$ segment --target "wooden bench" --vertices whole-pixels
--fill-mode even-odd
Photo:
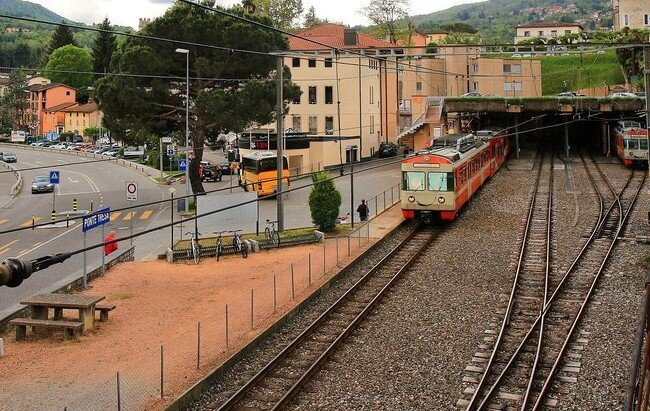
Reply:
[[[46,320],[26,318],[17,318],[10,321],[10,324],[17,326],[16,337],[17,342],[26,338],[27,326],[36,327],[66,329],[66,336],[73,339],[84,327],[84,323],[77,321],[64,321]]]
[[[95,306],[95,310],[100,312],[100,322],[104,322],[108,321],[108,316],[110,311],[114,310],[117,307],[113,304],[96,304]]]

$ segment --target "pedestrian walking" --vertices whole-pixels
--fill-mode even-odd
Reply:
[[[366,221],[368,217],[369,211],[369,209],[366,203],[364,198],[364,200],[361,200],[361,203],[357,209],[361,221]]]

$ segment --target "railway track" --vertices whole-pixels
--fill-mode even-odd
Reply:
[[[458,405],[469,410],[480,409],[535,409],[556,405],[561,395],[569,393],[570,389],[566,383],[575,381],[574,371],[579,370],[580,364],[574,357],[580,358],[578,354],[568,352],[570,343],[575,340],[575,330],[596,286],[598,280],[645,180],[645,175],[632,172],[623,187],[617,192],[599,166],[591,159],[588,163],[583,157],[582,161],[597,198],[599,213],[589,237],[564,275],[560,277],[553,277],[549,270],[550,250],[547,246],[545,272],[534,284],[534,291],[538,291],[542,296],[538,301],[542,303],[536,315],[522,311],[522,316],[528,315],[528,322],[509,316],[508,309],[488,363],[476,388],[467,390],[473,397],[469,400],[459,400]],[[520,262],[508,306],[516,306],[517,296],[527,298],[526,278],[519,273]],[[548,233],[550,242],[552,206],[552,195],[548,200]],[[521,255],[526,255],[524,250],[530,237],[525,234]],[[530,206],[536,205],[535,195],[539,195],[537,188]],[[549,297],[549,289],[554,291]]]
[[[382,298],[386,292],[413,263],[421,252],[430,244],[438,231],[434,229],[416,228],[398,245],[387,254],[344,294],[276,356],[224,403],[219,406],[219,410],[244,409],[278,409],[288,404],[310,378],[327,360],[330,355]]]

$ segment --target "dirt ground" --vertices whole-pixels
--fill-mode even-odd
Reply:
[[[105,301],[117,305],[106,323],[99,323],[95,329],[71,341],[65,340],[62,334],[34,334],[29,331],[27,341],[15,342],[14,332],[4,333],[5,355],[0,361],[0,409],[28,408],[33,409],[111,409],[116,401],[116,373],[121,372],[121,405],[127,409],[136,408],[159,408],[160,403],[151,401],[160,395],[160,370],[161,344],[164,352],[164,391],[166,402],[182,392],[214,366],[222,362],[306,297],[320,284],[339,270],[401,220],[399,209],[393,209],[378,218],[368,240],[351,237],[348,257],[348,241],[345,237],[338,240],[329,239],[324,243],[266,251],[249,255],[248,260],[237,256],[228,256],[219,261],[208,259],[197,265],[186,263],[170,264],[162,261],[123,263],[115,267],[104,277],[92,282],[92,288],[79,294],[107,296]],[[77,316],[76,311],[65,311],[64,316],[71,319]],[[228,312],[228,341],[226,341],[226,308]],[[251,329],[251,295],[253,303],[253,325]],[[197,350],[200,354],[197,371]],[[311,287],[309,271],[311,257]],[[293,264],[293,292],[291,269]]]

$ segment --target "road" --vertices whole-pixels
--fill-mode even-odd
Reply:
[[[53,208],[58,214],[58,220],[64,220],[66,212],[73,210],[73,199],[77,199],[80,210],[96,209],[106,206],[117,208],[132,205],[125,199],[124,186],[126,181],[137,181],[139,188],[139,203],[161,200],[167,191],[142,174],[123,166],[112,163],[92,163],[69,166],[62,165],[90,160],[65,153],[33,151],[26,149],[11,149],[19,157],[15,167],[19,169],[47,166],[43,169],[22,171],[24,188],[0,213],[0,230],[29,226],[32,222],[41,223],[50,221]],[[40,228],[0,234],[0,259],[15,257],[27,260],[80,248],[83,243],[82,231],[78,220],[68,227],[64,225],[53,228]],[[61,265],[51,267],[34,275],[16,289],[0,288],[0,319],[4,310],[15,305],[20,299],[38,292],[51,285],[83,272],[83,258],[81,254],[71,258]],[[129,231],[132,223],[136,232],[150,225],[164,209],[157,205],[136,210],[132,213],[114,213],[106,230],[113,230],[119,232]],[[58,170],[60,174],[60,185],[56,188],[54,197],[51,193],[31,194],[31,183],[37,176],[48,175],[49,170]],[[87,253],[88,267],[95,267],[100,264],[101,254],[98,249]],[[88,233],[88,244],[98,243],[101,239],[101,229],[96,229]]]

